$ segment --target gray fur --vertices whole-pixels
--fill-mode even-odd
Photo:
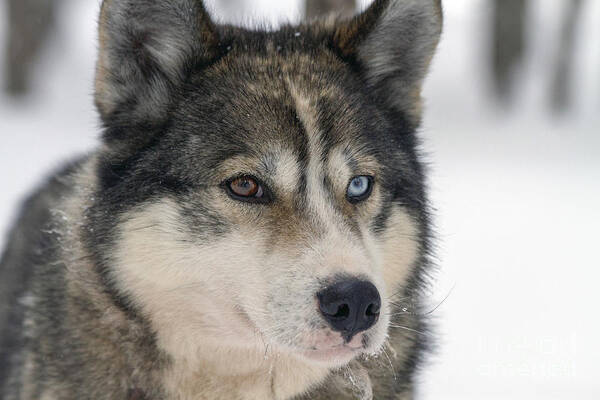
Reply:
[[[98,64],[96,102],[103,118],[108,119],[110,114],[125,103],[134,103],[129,118],[140,119],[157,119],[163,116],[168,103],[167,99],[171,94],[169,90],[181,84],[184,79],[191,62],[202,62],[212,56],[214,41],[210,35],[214,28],[201,2],[193,0],[173,0],[168,3],[150,0],[108,0],[103,3],[100,25],[100,56]]]
[[[441,1],[403,0],[391,0],[381,20],[359,49],[359,58],[367,67],[367,78],[369,83],[380,90],[386,91],[398,109],[407,110],[417,119],[420,114],[420,89],[439,39],[442,26]]]
[[[102,7],[96,100],[105,128],[101,148],[57,174],[27,204],[11,235],[0,268],[0,397],[7,400],[132,399],[277,399],[410,399],[413,392],[413,378],[427,344],[427,325],[418,308],[419,290],[427,275],[430,234],[424,175],[415,134],[420,116],[418,92],[441,29],[441,10],[437,1],[380,0],[361,15],[348,21],[284,27],[271,33],[214,25],[199,0],[105,0]],[[341,364],[332,359],[317,362],[306,355],[324,341],[337,339],[315,308],[315,293],[342,276],[357,276],[372,281],[385,296],[381,321],[363,335],[359,355]],[[261,179],[273,196],[269,204],[243,204],[226,195],[226,179],[248,172]],[[371,200],[351,205],[344,196],[349,177],[366,172],[376,176]],[[409,312],[402,311],[406,297],[418,302]],[[232,376],[222,375],[237,368],[242,371]]]

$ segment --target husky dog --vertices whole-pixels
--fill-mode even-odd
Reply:
[[[103,0],[99,26],[100,49],[94,97],[104,126],[100,148],[62,169],[26,203],[9,240],[0,268],[0,389],[3,400],[134,399],[411,399],[414,394],[413,376],[426,346],[425,324],[417,309],[407,309],[406,299],[417,299],[426,275],[429,245],[428,208],[416,133],[421,120],[420,89],[441,32],[442,16],[440,0],[378,0],[352,19],[319,21],[269,32],[213,24],[200,0]]]

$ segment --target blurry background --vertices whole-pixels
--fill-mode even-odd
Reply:
[[[440,347],[421,376],[420,399],[600,399],[598,372],[600,361],[600,255],[600,0],[445,0],[446,30],[425,89],[426,113],[421,135],[431,168],[432,199],[436,209],[436,225],[439,236],[437,256],[440,269],[428,300],[434,307],[453,289],[449,297],[435,312]],[[50,171],[64,160],[96,146],[99,132],[92,97],[99,0],[6,0],[0,3],[0,216],[0,248],[21,199]],[[299,21],[306,14],[313,16],[333,6],[351,13],[354,7],[364,8],[369,1],[337,0],[207,0],[218,19],[250,26],[259,21],[271,24]]]

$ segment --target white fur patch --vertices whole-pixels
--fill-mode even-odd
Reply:
[[[254,293],[263,294],[266,288],[259,270],[262,261],[259,257],[253,262],[248,258],[264,244],[264,240],[247,232],[236,232],[206,245],[191,243],[180,221],[176,204],[164,198],[160,203],[151,205],[126,218],[122,224],[120,242],[114,258],[117,265],[114,278],[119,287],[142,305],[158,334],[158,345],[176,360],[171,371],[167,372],[165,384],[174,394],[178,393],[182,399],[195,398],[208,390],[234,390],[240,392],[239,398],[269,398],[262,395],[273,392],[281,399],[300,393],[326,377],[329,368],[314,366],[299,358],[270,347],[264,333],[257,332],[246,312],[261,316],[261,298]],[[252,305],[249,310],[239,309],[238,304]],[[224,381],[231,382],[231,386],[219,389]],[[295,371],[292,379],[289,371]]]
[[[412,271],[418,258],[419,250],[419,232],[416,224],[406,211],[401,208],[396,206],[391,213],[387,225],[379,251],[382,256],[383,275],[388,294],[393,295],[406,280]]]

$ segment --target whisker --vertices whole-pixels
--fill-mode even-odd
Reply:
[[[383,353],[386,357],[387,359],[395,381],[397,380],[397,377],[395,369],[390,357],[389,356],[385,348],[386,347],[382,348]],[[387,347],[387,344],[386,345]]]
[[[168,290],[168,292],[172,292],[174,291],[192,289],[197,287],[201,287],[205,286],[205,284],[196,282],[197,283],[190,283],[183,285],[178,286]]]
[[[433,313],[438,310],[441,305],[445,303],[445,302],[450,296],[453,292],[456,287],[456,282],[442,300],[434,307],[429,311],[421,313],[409,311],[409,307],[407,307],[407,304],[403,304],[393,301],[388,301],[392,305],[401,308],[402,310],[401,312],[391,313],[389,314],[390,316],[409,315],[427,316]],[[398,302],[404,299],[408,299],[411,297],[407,297],[397,300]]]
[[[129,231],[134,232],[147,229],[153,228],[159,226],[159,224],[155,224],[157,223],[149,225],[137,227],[129,230]]]
[[[404,293],[404,291],[402,290],[397,292],[396,292],[391,295],[387,297],[388,300],[393,298],[396,296],[403,295]],[[398,299],[395,299],[395,301],[400,301],[405,300],[410,298],[410,296],[406,296]]]
[[[429,315],[436,311],[449,297],[453,292],[456,286],[456,283],[455,283],[441,302],[430,311],[424,314],[425,315]]]
[[[394,328],[402,329],[419,334],[424,335],[427,333],[421,331],[400,325],[394,325],[390,324],[389,327]]]

